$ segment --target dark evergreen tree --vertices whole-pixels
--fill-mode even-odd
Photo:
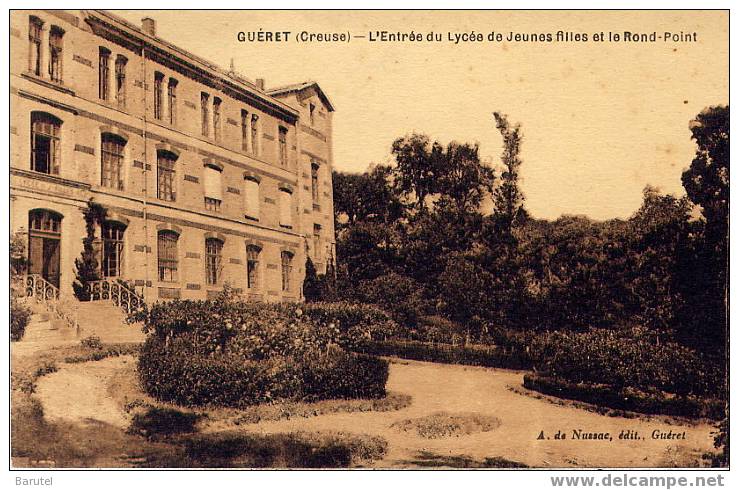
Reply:
[[[82,211],[86,226],[86,235],[83,241],[83,249],[80,257],[75,260],[76,276],[73,285],[74,294],[80,301],[90,301],[90,296],[88,285],[91,281],[96,281],[101,279],[101,274],[99,258],[99,253],[95,248],[95,231],[103,222],[107,214],[107,210],[101,205],[90,199],[86,208]]]

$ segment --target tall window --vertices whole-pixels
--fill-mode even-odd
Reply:
[[[243,151],[248,151],[248,139],[249,135],[248,130],[248,116],[249,116],[247,111],[242,109],[241,112],[241,147]]]
[[[175,163],[178,157],[170,152],[161,150],[157,152],[157,197],[162,200],[169,201],[176,201],[175,176]]]
[[[223,242],[216,238],[207,238],[205,243],[206,249],[205,257],[206,259],[206,283],[209,285],[214,285],[218,284],[220,280]]]
[[[177,274],[178,268],[178,256],[177,247],[179,235],[176,232],[168,230],[163,230],[158,232],[158,274],[160,282],[177,282],[178,278]]]
[[[287,166],[288,159],[287,144],[287,128],[280,126],[279,129],[279,158],[281,166]]]
[[[154,88],[154,118],[161,120],[163,117],[162,111],[163,93],[163,82],[164,76],[162,73],[157,72],[155,73]]]
[[[201,129],[202,135],[207,137],[209,134],[209,96],[206,92],[201,92]]]
[[[287,190],[281,189],[280,192],[279,209],[280,207],[279,222],[280,226],[288,228],[292,228],[292,194]]]
[[[204,167],[204,195],[205,209],[213,211],[220,211],[222,199],[222,185],[221,178],[222,176],[220,168],[208,165]]]
[[[254,113],[251,118],[251,151],[254,155],[258,155],[258,150],[259,150],[258,146],[259,142],[258,131],[258,125],[259,117]]]
[[[61,215],[49,210],[37,209],[29,212],[28,268],[29,274],[38,274],[51,283],[59,287],[60,269]]]
[[[40,112],[31,112],[31,170],[42,173],[59,175],[60,166],[60,150],[61,120],[49,114]]]
[[[215,97],[213,103],[213,121],[214,139],[219,142],[221,138],[221,106],[222,102],[220,98]]]
[[[123,258],[125,225],[115,222],[105,222],[102,227],[103,242],[102,271],[104,277],[118,277],[122,275]]]
[[[319,178],[318,180],[319,166],[315,163],[311,163],[311,186],[312,196],[313,202],[317,203],[319,200]]]
[[[108,100],[110,95],[109,88],[109,64],[111,52],[107,49],[103,47],[99,47],[99,98],[103,100]]]
[[[321,225],[317,224],[314,224],[313,231],[313,241],[314,257],[317,261],[321,260],[322,253],[321,248]]]
[[[29,16],[29,71],[38,76],[41,76],[41,33],[43,26],[43,22],[38,18],[34,16]]]
[[[244,193],[245,217],[257,220],[260,218],[260,188],[259,183],[256,179],[250,178],[246,178],[244,184]]]
[[[170,125],[176,125],[177,121],[177,88],[178,82],[175,78],[170,78],[168,84],[168,99],[169,121]]]
[[[259,256],[261,249],[255,245],[247,245],[247,289],[254,289],[258,288],[259,270]]]
[[[62,29],[57,26],[52,26],[50,30],[49,41],[49,72],[51,80],[60,83],[62,82],[62,40],[64,33],[63,29]]]
[[[121,55],[116,56],[115,70],[116,90],[116,96],[119,108],[125,108],[126,104],[126,69],[127,59]]]
[[[312,102],[309,106],[309,113],[310,125],[313,126],[315,125],[315,113],[316,107]]]
[[[292,264],[293,254],[284,250],[281,254],[281,265],[282,287],[282,291],[290,291],[290,280],[292,272]]]
[[[101,185],[105,187],[121,190],[124,188],[123,181],[123,171],[124,153],[126,141],[119,136],[103,132],[102,137],[101,166]]]

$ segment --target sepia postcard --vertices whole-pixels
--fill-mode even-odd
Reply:
[[[729,457],[729,10],[17,10],[9,10],[10,470],[45,470],[12,476],[16,486],[50,485],[60,469],[386,469],[401,470],[728,469]],[[649,474],[615,472],[591,482],[552,479],[550,486],[638,486]],[[683,473],[673,486],[723,486],[722,473]]]

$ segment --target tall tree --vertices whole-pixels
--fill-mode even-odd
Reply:
[[[460,213],[471,213],[477,211],[483,198],[492,191],[495,177],[492,169],[482,164],[479,157],[479,145],[463,144],[452,142],[447,145],[442,158],[443,164],[439,169],[438,191],[441,195],[440,206],[447,201],[454,205]]]
[[[438,193],[439,177],[443,172],[444,163],[443,148],[438,142],[431,143],[427,135],[414,134],[393,141],[392,151],[397,163],[395,170],[397,186],[404,195],[415,198],[414,206],[422,213],[427,209],[426,197]]]
[[[519,173],[522,161],[519,155],[522,139],[520,124],[510,125],[507,115],[495,112],[494,116],[495,124],[503,139],[503,150],[501,158],[504,169],[500,177],[500,182],[493,192],[494,214],[499,233],[511,234],[514,224],[523,211],[524,196],[519,186]]]

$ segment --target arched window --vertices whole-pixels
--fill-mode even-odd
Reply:
[[[62,41],[64,33],[64,30],[57,26],[52,26],[49,35],[49,72],[51,80],[58,83],[62,83]]]
[[[178,268],[178,249],[177,247],[179,236],[176,232],[169,230],[162,230],[158,232],[158,269],[159,281],[164,282],[177,282],[178,278],[177,274]]]
[[[102,140],[101,163],[101,185],[105,187],[121,190],[124,188],[123,177],[124,153],[126,140],[117,135],[109,133],[102,133]]]
[[[116,56],[115,69],[116,91],[116,96],[119,108],[126,108],[126,73],[127,57],[120,55]]]
[[[282,188],[284,189],[280,189],[279,198],[279,226],[287,228],[292,228],[292,194],[289,190]]]
[[[29,71],[37,76],[41,76],[41,32],[43,28],[43,22],[38,17],[30,16],[29,19]]]
[[[293,254],[287,251],[283,251],[281,254],[281,265],[282,287],[282,291],[290,291],[292,270],[292,264]]]
[[[318,164],[312,162],[311,167],[311,186],[313,202],[316,203],[319,201],[319,177],[318,179],[319,168]]]
[[[259,181],[254,178],[247,177],[244,181],[244,191],[245,217],[255,220],[260,220],[260,186]]]
[[[36,209],[29,212],[28,270],[30,274],[38,274],[55,286],[59,287],[60,267],[61,224],[62,216],[55,212],[43,209]]]
[[[215,285],[219,283],[221,274],[223,242],[217,238],[206,238],[205,245],[206,284],[211,285]]]
[[[59,175],[60,159],[60,147],[61,127],[62,121],[54,116],[43,112],[31,112],[31,170],[48,174]]]
[[[247,245],[247,289],[255,289],[259,287],[259,256],[262,249],[256,245]]]
[[[158,150],[157,155],[157,194],[158,198],[167,201],[176,201],[175,174],[175,163],[178,157],[174,153],[164,150]]]
[[[102,252],[102,272],[104,277],[120,277],[122,274],[124,250],[124,237],[126,225],[118,222],[104,222],[102,228],[103,249]]]
[[[204,187],[204,203],[207,210],[219,212],[221,208],[222,196],[222,170],[216,166],[212,165],[204,165],[204,177],[203,181]]]
[[[109,67],[111,52],[107,48],[99,47],[99,98],[102,100],[108,100],[110,96],[109,83],[109,75],[110,65]]]

